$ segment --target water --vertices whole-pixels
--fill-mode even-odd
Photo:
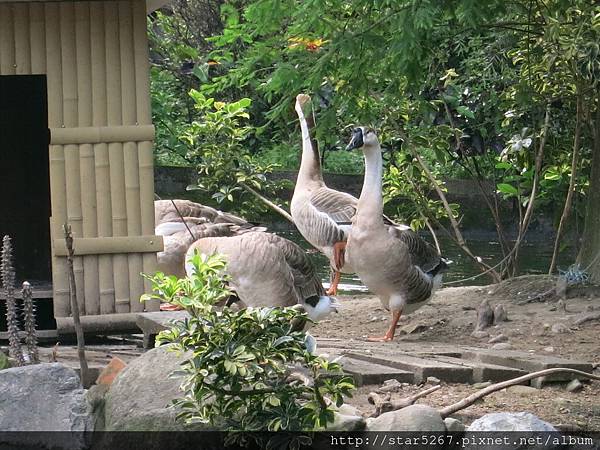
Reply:
[[[438,236],[444,257],[452,262],[444,276],[444,284],[451,286],[484,285],[491,283],[491,277],[484,275],[473,279],[469,278],[481,273],[477,264],[468,256],[463,253],[448,237]],[[540,240],[523,243],[520,250],[520,274],[543,274],[547,273],[552,254],[553,239]],[[288,231],[279,233],[297,243],[306,250],[318,273],[327,287],[330,279],[329,263],[326,257],[311,247],[297,231]],[[503,258],[501,248],[497,241],[479,238],[480,239],[468,239],[468,245],[472,252],[490,266],[496,266]],[[349,294],[355,294],[364,293],[368,291],[357,276],[350,274],[342,274],[341,281],[338,289],[340,293]],[[574,260],[574,255],[566,252],[559,261],[559,268],[565,268]]]

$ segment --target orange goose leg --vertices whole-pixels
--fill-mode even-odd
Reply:
[[[345,240],[340,242],[336,242],[333,247],[334,255],[334,276],[330,288],[326,291],[327,295],[337,295],[337,291],[338,285],[340,281],[341,275],[340,271],[345,263],[345,252],[346,244]]]
[[[390,326],[388,330],[384,336],[376,337],[369,337],[366,341],[375,342],[388,342],[393,340],[395,333],[397,324],[399,320],[401,315],[401,310],[397,311],[392,311],[392,318]]]

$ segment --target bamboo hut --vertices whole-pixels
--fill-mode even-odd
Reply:
[[[35,281],[37,296],[51,298],[58,333],[72,331],[63,223],[72,225],[76,258],[74,266],[81,321],[88,333],[134,329],[136,312],[159,310],[156,303],[140,304],[139,297],[150,288],[139,273],[153,273],[156,265],[156,252],[162,250],[162,239],[154,235],[153,192],[153,130],[149,91],[149,68],[146,23],[146,12],[163,5],[163,0],[74,1],[22,0],[0,0],[0,193],[0,234],[11,234],[16,250],[17,276]]]

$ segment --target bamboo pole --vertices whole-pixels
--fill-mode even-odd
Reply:
[[[135,79],[135,65],[130,63],[134,60],[132,9],[131,2],[118,2],[121,69],[122,105],[122,125],[137,125]],[[123,148],[124,156],[125,188],[127,219],[127,236],[139,236],[141,231],[140,189],[137,144],[132,141],[126,141]],[[144,291],[143,279],[140,274],[143,270],[142,254],[129,253],[128,257],[130,297],[130,311],[143,311],[143,305],[139,300]]]
[[[150,90],[149,83],[149,64],[147,35],[146,12],[144,2],[132,1],[134,56],[137,123],[141,125],[151,124]],[[144,141],[137,144],[139,169],[141,233],[145,235],[154,234],[155,230],[154,215],[154,178],[153,145],[151,141]],[[156,254],[143,254],[143,272],[150,274],[157,270]],[[156,300],[150,300],[143,305],[147,311],[159,311],[160,302]],[[148,294],[151,290],[151,283],[144,279],[144,291]]]
[[[16,74],[31,74],[31,57],[29,29],[29,9],[27,3],[14,3],[14,26],[15,56]]]
[[[16,63],[15,59],[14,36],[13,5],[11,4],[0,3],[0,75],[11,75],[15,74],[15,67]]]
[[[60,2],[60,34],[62,57],[63,113],[63,125],[67,128],[73,128],[78,126],[78,81],[75,38],[75,19],[74,2]],[[70,225],[75,236],[80,238],[83,234],[83,226],[81,198],[81,184],[79,156],[79,145],[66,145],[64,149],[65,155],[65,169],[67,212],[67,221]],[[83,265],[82,257],[75,256],[73,260],[73,266],[76,282],[77,291],[76,295],[79,305],[79,313],[85,316],[85,295]]]
[[[62,79],[59,8],[58,3],[45,3],[44,6],[46,26],[45,30],[47,77],[48,91],[48,126],[57,128],[63,126]],[[54,238],[60,238],[64,236],[61,227],[67,220],[66,199],[64,147],[57,145],[51,145],[49,150],[51,203],[52,209],[51,230]],[[70,313],[70,306],[68,276],[65,258],[56,257],[53,252],[52,269],[54,305],[54,317],[68,317]]]
[[[78,2],[74,4],[75,12],[75,31],[77,74],[78,122],[78,127],[92,127],[92,94],[90,82],[91,78],[91,48],[89,2]],[[93,144],[84,144],[79,146],[80,179],[82,215],[82,237],[97,237],[96,196],[96,187]],[[96,315],[100,313],[100,294],[98,268],[98,255],[87,255],[82,257],[83,261],[84,290],[85,308],[86,315]]]
[[[46,74],[46,46],[45,31],[44,8],[43,3],[29,3],[29,25],[31,57],[31,74]]]
[[[85,355],[85,346],[84,335],[80,320],[80,316],[78,306],[80,302],[78,300],[76,296],[77,289],[75,284],[76,280],[73,267],[74,267],[74,258],[73,239],[70,225],[64,223],[63,227],[66,245],[68,252],[67,261],[69,274],[70,302],[72,311],[73,323],[76,333],[78,352],[78,356],[80,364],[80,377],[82,384],[85,384],[88,379],[88,367]]]
[[[106,81],[107,68],[106,64],[105,45],[104,4],[100,2],[93,2],[89,3],[90,13],[91,86],[92,92],[92,125],[97,126],[107,126],[107,109],[106,98],[107,94]],[[112,230],[109,162],[108,147],[107,143],[98,143],[93,146],[95,161],[96,198],[97,210],[97,236],[102,237],[112,236]],[[99,290],[100,302],[100,314],[110,314],[115,312],[115,294],[112,255],[99,255],[98,260]]]
[[[122,125],[121,86],[121,68],[118,21],[118,10],[112,2],[104,2],[106,57],[107,74],[106,78],[107,84],[107,126]],[[113,236],[127,236],[127,216],[125,196],[125,183],[123,145],[119,143],[112,143],[108,145],[110,173]],[[130,299],[129,284],[129,271],[127,254],[113,256],[115,291],[115,312],[120,313],[129,312]]]

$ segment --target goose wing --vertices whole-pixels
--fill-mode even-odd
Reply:
[[[424,273],[429,273],[440,270],[443,263],[442,259],[435,248],[422,238],[410,228],[406,229],[401,229],[396,226],[389,226],[388,231],[392,236],[402,242],[407,248],[412,264],[419,267]]]
[[[317,276],[315,269],[303,249],[296,244],[288,240],[275,235],[270,235],[275,237],[276,245],[283,255],[284,260],[291,275],[296,292],[297,291],[299,300],[302,301],[313,296],[320,296],[325,295],[325,291],[320,280]]]
[[[312,244],[319,248],[330,247],[337,242],[346,241],[352,218],[356,211],[357,199],[351,195],[328,188],[323,186],[310,193],[304,202],[300,202],[300,207],[293,210],[295,222],[302,235]]]

